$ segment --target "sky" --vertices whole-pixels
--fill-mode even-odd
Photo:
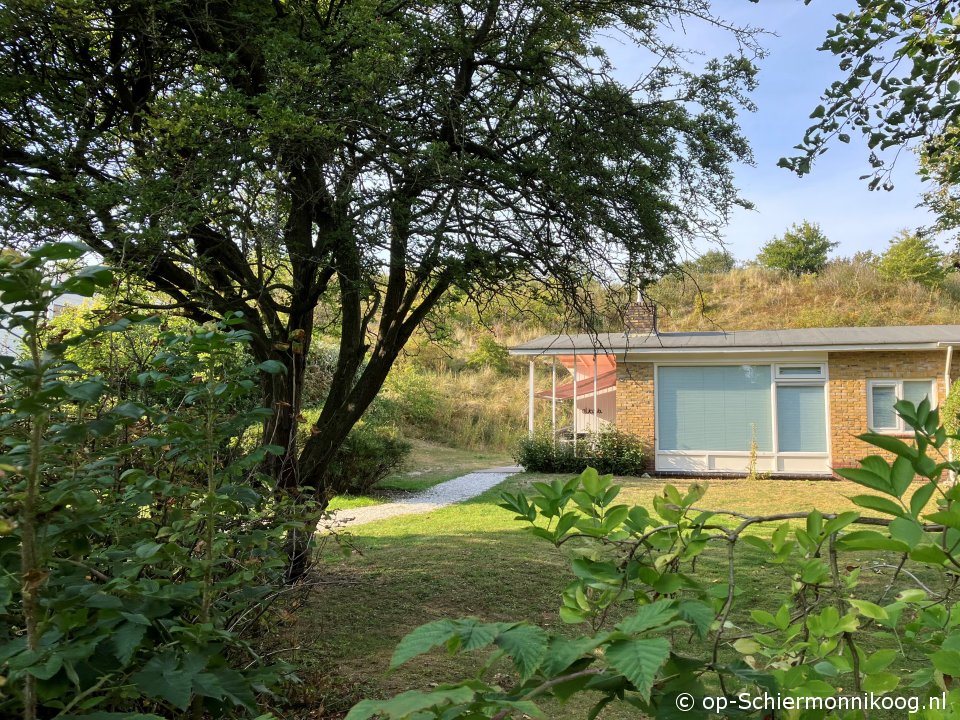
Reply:
[[[720,0],[714,3],[715,12],[725,19],[759,27],[777,34],[765,36],[762,42],[769,54],[759,61],[759,87],[752,95],[758,111],[741,115],[741,128],[753,147],[755,167],[738,165],[735,178],[743,196],[755,204],[754,211],[737,209],[725,233],[725,245],[740,260],[752,260],[765,242],[802,220],[818,223],[828,238],[840,243],[833,256],[850,256],[860,251],[882,252],[899,229],[920,227],[931,222],[931,214],[917,206],[924,187],[916,174],[916,159],[912,153],[901,153],[894,172],[894,191],[869,191],[860,176],[870,172],[866,142],[853,132],[850,145],[836,143],[815,163],[811,173],[801,178],[775,164],[781,157],[794,155],[793,146],[800,142],[823,90],[841,76],[834,54],[816,51],[829,29],[836,25],[832,15],[854,5],[846,0],[814,0],[807,6],[800,0]],[[723,30],[690,25],[676,42],[701,49],[707,56],[723,56],[734,47]],[[631,82],[644,64],[640,51],[617,42],[604,42],[622,80]]]

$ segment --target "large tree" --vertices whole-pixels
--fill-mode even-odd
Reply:
[[[819,49],[836,55],[842,76],[825,90],[820,104],[812,111],[813,124],[808,128],[795,157],[781,159],[779,164],[803,175],[810,171],[816,158],[834,142],[850,142],[852,133],[860,133],[868,143],[870,171],[864,177],[871,189],[892,188],[891,172],[903,150],[915,149],[923,153],[937,183],[956,184],[960,178],[960,163],[956,162],[960,148],[960,20],[958,3],[945,0],[858,0],[853,10],[835,15],[837,22]]]
[[[391,365],[413,331],[451,290],[501,292],[538,282],[572,302],[588,280],[627,281],[626,273],[656,274],[672,264],[677,244],[716,233],[733,205],[743,204],[733,184],[731,165],[751,158],[735,119],[753,82],[753,31],[733,28],[745,55],[695,64],[663,38],[677,21],[716,23],[705,0],[632,3],[625,0],[475,0],[466,3],[443,0],[163,0],[11,0],[0,6],[0,225],[8,243],[30,243],[46,237],[79,237],[104,258],[171,298],[170,306],[201,322],[243,312],[258,361],[281,361],[287,372],[264,378],[264,401],[276,411],[265,438],[288,449],[273,470],[281,489],[316,484],[342,440],[378,392]],[[338,309],[339,357],[332,386],[309,440],[299,451],[295,441],[305,360],[314,332],[314,311],[322,301]],[[601,33],[640,46],[635,86],[614,81],[607,56],[595,43]]]

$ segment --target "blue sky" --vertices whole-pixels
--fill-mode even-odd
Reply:
[[[756,205],[753,211],[737,210],[724,235],[727,246],[740,261],[754,258],[761,245],[802,219],[819,223],[828,238],[841,243],[833,255],[848,256],[862,250],[883,251],[891,237],[901,228],[914,228],[928,223],[931,215],[917,206],[924,186],[916,175],[916,160],[912,153],[902,153],[895,169],[893,191],[869,191],[859,176],[869,172],[866,144],[855,134],[849,145],[835,144],[817,161],[811,174],[801,178],[775,165],[780,157],[792,155],[810,122],[809,114],[819,103],[820,93],[839,75],[836,56],[815,50],[834,24],[833,14],[853,5],[846,0],[815,0],[807,7],[799,0],[761,0],[757,4],[742,0],[725,0],[714,3],[715,11],[725,19],[758,26],[777,34],[762,41],[770,54],[760,62],[759,87],[752,96],[759,110],[741,116],[741,125],[754,150],[756,167],[739,166],[735,176],[744,196]],[[722,56],[732,49],[731,39],[718,29],[690,25],[677,43],[701,49],[707,56]],[[624,82],[635,78],[641,54],[621,44],[604,42]]]

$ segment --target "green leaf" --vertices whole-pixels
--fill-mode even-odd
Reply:
[[[537,669],[546,654],[549,637],[545,631],[538,627],[522,623],[496,636],[495,644],[507,653],[513,660],[523,682],[530,678]]]
[[[78,259],[88,252],[90,252],[90,248],[83,243],[65,241],[63,242],[47,243],[32,251],[30,255],[48,260],[57,260]]]
[[[909,557],[915,561],[939,566],[947,562],[948,557],[944,551],[938,546],[931,544],[927,544],[918,546],[909,552]]]
[[[619,623],[616,627],[623,632],[629,634],[638,634],[650,629],[666,624],[677,616],[677,611],[672,600],[661,600],[648,605],[641,606],[636,612]]]
[[[880,650],[872,654],[861,663],[861,668],[864,673],[871,674],[885,670],[897,657],[897,651],[889,649],[885,650]]]
[[[709,632],[711,626],[716,618],[716,614],[712,608],[706,604],[698,601],[687,600],[680,603],[678,607],[679,614],[685,620],[693,624],[699,637],[704,639]]]
[[[460,641],[462,650],[470,651],[482,648],[493,643],[499,633],[510,625],[499,623],[482,623],[473,619],[455,621],[456,634]]]
[[[838,548],[844,550],[888,550],[896,552],[907,552],[910,548],[906,544],[875,531],[855,531],[841,536],[837,543]]]
[[[955,677],[960,676],[960,652],[948,650],[939,650],[931,655],[930,659],[934,667],[941,673]]]
[[[132,682],[147,696],[164,700],[182,710],[187,708],[192,697],[193,677],[199,673],[205,660],[199,656],[189,665],[185,662],[183,668],[178,667],[176,658],[169,655],[162,655],[151,658],[140,671],[131,676]]]
[[[856,495],[849,498],[856,505],[886,514],[897,516],[902,516],[904,513],[903,509],[896,503],[888,499],[873,495]]]
[[[565,671],[577,660],[596,649],[600,644],[606,640],[607,635],[601,635],[596,638],[586,637],[568,639],[561,636],[557,636],[550,639],[547,652],[542,667],[544,674],[548,676],[555,676]]]
[[[345,720],[368,720],[376,716],[382,716],[391,720],[398,720],[431,708],[469,703],[475,695],[474,689],[464,686],[449,688],[442,688],[431,692],[407,691],[387,701],[363,700],[351,709]]]
[[[256,368],[263,372],[270,374],[278,374],[286,372],[286,366],[280,361],[271,359],[262,362],[257,365]]]
[[[913,465],[909,457],[901,456],[896,458],[893,464],[891,474],[891,482],[897,498],[901,498],[912,483],[916,475]]]
[[[885,609],[880,606],[868,601],[860,599],[848,599],[848,602],[863,615],[874,620],[884,620],[888,619],[888,615]]]
[[[664,638],[617,640],[606,648],[605,657],[610,664],[631,682],[645,700],[649,700],[651,689],[659,670],[670,655],[670,643]]]
[[[112,411],[115,414],[132,419],[138,420],[146,414],[146,409],[138,403],[128,401],[120,404],[113,408]]]
[[[398,644],[393,654],[390,665],[391,670],[398,667],[412,658],[427,652],[438,646],[443,644],[455,636],[457,628],[452,620],[439,620],[419,627],[404,637]]]
[[[924,531],[920,524],[916,522],[913,518],[896,518],[891,523],[889,527],[890,534],[894,539],[902,541],[907,545],[912,548],[921,542],[924,536]]]
[[[910,506],[911,514],[915,517],[919,517],[923,511],[937,487],[936,483],[930,482],[916,490],[913,494],[910,501]]]
[[[960,510],[955,507],[947,511],[939,511],[927,514],[925,518],[934,523],[939,524],[952,529],[960,530]]]
[[[864,677],[862,687],[865,692],[880,694],[886,693],[892,691],[898,686],[900,679],[896,674],[881,672]]]
[[[130,622],[125,622],[118,626],[111,634],[111,641],[115,650],[115,654],[120,663],[125,666],[131,659],[136,649],[139,645],[147,629],[144,625]]]

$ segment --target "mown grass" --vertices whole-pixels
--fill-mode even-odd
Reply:
[[[572,548],[558,549],[523,532],[523,525],[496,504],[502,491],[529,487],[534,480],[552,478],[522,473],[471,501],[422,515],[402,517],[359,527],[350,533],[348,556],[329,554],[324,561],[329,580],[292,627],[307,677],[324,678],[328,688],[310,700],[334,717],[362,696],[382,696],[466,677],[480,669],[484,655],[449,656],[439,650],[394,671],[387,671],[395,643],[417,626],[440,618],[473,616],[488,621],[529,621],[568,633],[580,630],[562,625],[557,615],[561,590],[572,578],[568,565]],[[854,508],[848,497],[863,491],[860,487],[842,481],[720,480],[712,482],[702,506],[760,514],[818,509],[833,512]],[[790,589],[791,567],[765,565],[759,553],[749,546],[741,546],[736,567],[740,595],[732,621],[750,628],[749,610],[760,608],[775,611]],[[879,595],[890,579],[891,569],[867,570],[879,558],[874,554],[859,553],[841,558],[846,571],[863,567],[862,584]],[[626,479],[619,502],[649,505],[666,483],[663,479]],[[703,582],[720,582],[726,571],[723,548],[714,545],[697,562],[697,576]],[[571,706],[548,707],[548,715],[555,720],[582,718],[591,698],[585,697]],[[636,717],[626,708],[609,707],[600,717],[610,720]],[[686,635],[673,639],[686,651],[699,652]],[[511,682],[508,667],[497,667],[502,682]],[[671,480],[672,484],[684,490],[694,480]]]

